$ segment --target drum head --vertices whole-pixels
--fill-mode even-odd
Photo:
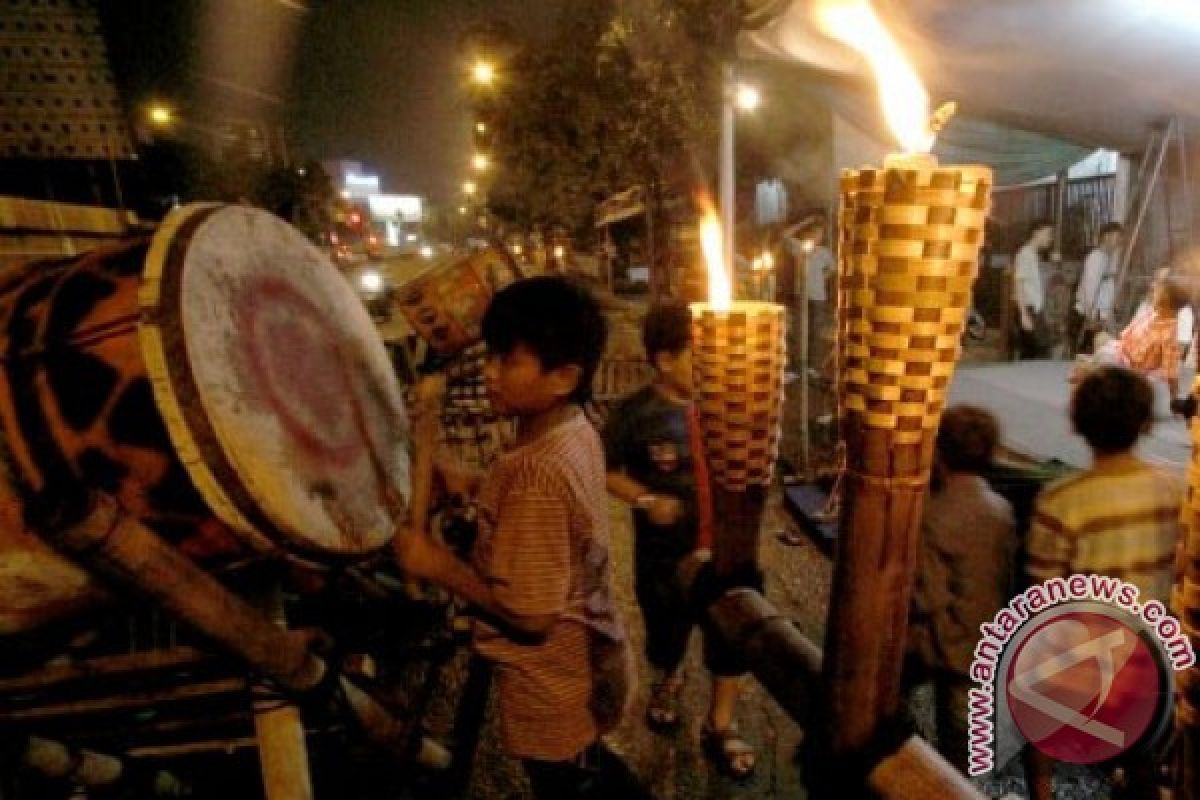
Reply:
[[[292,552],[317,556],[356,556],[380,547],[391,539],[396,521],[406,513],[410,490],[409,429],[399,387],[386,352],[362,303],[337,269],[295,229],[265,211],[239,206],[196,205],[178,210],[165,221],[152,244],[139,297],[142,314],[139,336],[156,398],[179,456],[206,501],[223,521],[267,550],[279,545]]]

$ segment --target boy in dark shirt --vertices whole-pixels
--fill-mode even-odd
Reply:
[[[647,660],[662,676],[653,689],[646,720],[654,730],[670,730],[679,723],[678,698],[683,682],[681,669],[691,631],[696,622],[676,578],[680,562],[696,550],[711,547],[711,508],[698,490],[707,487],[699,435],[692,404],[691,313],[684,304],[652,307],[644,321],[643,338],[646,355],[656,372],[654,382],[623,399],[612,412],[604,434],[609,492],[633,506],[635,534],[635,590],[645,623]],[[736,734],[733,717],[739,690],[738,676],[744,672],[735,655],[720,647],[715,637],[705,636],[705,662],[714,677],[712,698],[704,728],[707,749],[725,771],[738,778],[754,771],[754,750]]]

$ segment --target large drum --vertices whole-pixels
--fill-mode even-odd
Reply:
[[[174,212],[154,235],[58,262],[32,264],[0,283],[0,444],[9,483],[0,510],[0,632],[24,628],[69,611],[91,595],[91,581],[38,542],[36,532],[21,527],[22,510],[62,495],[65,487],[81,484],[110,493],[154,531],[195,559],[213,566],[252,555],[291,557],[319,563],[363,557],[388,543],[410,494],[407,417],[387,354],[360,300],[339,272],[293,228],[267,212],[238,206],[194,205]]]

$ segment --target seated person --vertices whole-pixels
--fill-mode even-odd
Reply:
[[[1102,334],[1097,336],[1095,353],[1080,365],[1072,377],[1072,383],[1078,382],[1090,366],[1109,365],[1126,367],[1138,372],[1149,380],[1155,391],[1155,416],[1166,416],[1177,393],[1182,356],[1177,337],[1178,311],[1187,304],[1188,298],[1181,286],[1168,277],[1154,281],[1149,307],[1143,307],[1115,340]]]

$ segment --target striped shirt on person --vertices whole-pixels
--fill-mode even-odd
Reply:
[[[1096,574],[1119,578],[1138,587],[1143,602],[1153,599],[1168,602],[1174,577],[1174,560],[1180,533],[1179,521],[1184,489],[1183,480],[1174,473],[1152,466],[1129,453],[1108,458],[1091,468],[1051,485],[1039,496],[1027,540],[1027,574],[1034,583],[1072,574]]]
[[[475,649],[495,664],[501,738],[508,753],[516,758],[561,762],[575,757],[607,729],[603,717],[624,708],[597,713],[597,697],[628,676],[607,674],[628,667],[628,645],[613,601],[609,560],[608,513],[605,464],[598,434],[581,412],[535,439],[499,457],[488,473],[479,496],[480,530],[473,554],[473,565],[490,585],[496,602],[515,616],[558,616],[545,638],[534,642],[516,638],[481,620],[475,622]],[[597,653],[607,651],[618,655],[598,664]]]

